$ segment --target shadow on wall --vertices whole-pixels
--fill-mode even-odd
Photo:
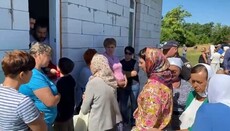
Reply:
[[[0,83],[2,83],[4,79],[4,75],[2,71],[0,71]]]

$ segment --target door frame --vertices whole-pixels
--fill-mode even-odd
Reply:
[[[59,59],[62,57],[62,50],[61,27],[61,0],[49,0],[49,32],[50,46],[51,46],[53,50],[52,54],[52,60],[54,64],[57,64]]]

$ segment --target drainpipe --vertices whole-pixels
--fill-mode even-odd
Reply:
[[[136,29],[136,12],[137,8],[136,10],[137,2],[136,0],[132,0],[134,1],[134,16],[133,20],[134,18],[133,25],[134,29],[132,35],[133,35],[132,39],[133,37],[132,48],[133,46],[136,51],[135,43]]]
[[[61,0],[59,0],[60,3],[59,4],[60,8],[59,6],[60,12],[60,19],[59,17],[60,21],[60,27],[59,25],[60,30],[59,35],[60,33],[60,44],[59,48],[60,54],[60,59],[62,56],[62,7],[61,3],[62,5]]]

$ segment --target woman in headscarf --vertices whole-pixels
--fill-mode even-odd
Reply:
[[[196,115],[197,110],[199,109],[201,105],[208,102],[207,99],[207,89],[208,83],[210,79],[213,75],[214,73],[212,69],[209,65],[201,63],[199,63],[192,68],[191,73],[191,81],[190,79],[193,88],[195,90],[190,92],[188,97],[186,103],[185,111],[181,114],[180,118],[179,118],[181,122],[180,128],[181,129],[177,131],[186,131],[191,130],[191,128],[194,122]],[[152,131],[161,131],[163,130],[156,129],[150,130]],[[204,131],[206,131],[205,129]]]
[[[193,131],[229,131],[230,129],[230,124],[229,126],[230,118],[230,91],[230,76],[222,74],[215,74],[210,80],[208,90],[208,97],[209,103],[205,104],[202,105],[197,112],[196,118],[192,128]]]
[[[172,99],[172,91],[170,88],[172,87],[171,82],[171,76],[172,78],[171,71],[167,68],[169,68],[169,63],[168,61],[162,53],[161,50],[154,48],[143,48],[139,53],[139,65],[143,70],[147,74],[148,80],[143,88],[138,97],[138,107],[135,111],[134,113],[134,117],[136,121],[136,125],[137,126],[133,127],[132,131],[146,131],[150,129],[155,128],[164,129],[169,123],[171,119],[173,102]]]
[[[116,98],[117,82],[115,78],[111,69],[110,69],[108,61],[106,57],[102,55],[96,54],[95,54],[91,62],[90,67],[92,74],[86,86],[86,89],[81,108],[82,113],[85,114],[90,113],[89,116],[89,125],[88,130],[91,131],[103,131],[112,130],[114,129],[116,124],[122,121],[121,115],[119,110],[118,103]]]
[[[194,66],[191,71],[191,81],[190,79],[193,89],[194,87],[194,91],[191,91],[187,99],[186,104],[185,110],[180,117],[181,125],[180,124],[180,129],[190,130],[192,125],[193,125],[195,119],[196,113],[199,108],[203,103],[207,103],[207,88],[209,80],[213,75],[214,73],[212,69],[209,65],[201,63]]]
[[[187,81],[181,78],[180,75],[183,64],[181,58],[171,57],[172,58],[168,58],[170,65],[169,69],[170,69],[172,73],[172,77],[173,95],[173,111],[171,123],[171,127],[173,130],[177,130],[180,129],[180,122],[179,118],[182,113],[185,109],[185,105],[188,95],[192,89],[192,88],[191,84]]]

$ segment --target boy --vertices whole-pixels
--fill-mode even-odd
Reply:
[[[57,106],[58,113],[55,121],[54,128],[55,131],[72,131],[74,130],[73,123],[73,118],[75,102],[74,92],[76,83],[74,79],[70,74],[72,71],[74,67],[74,62],[68,58],[64,57],[60,59],[58,63],[58,68],[57,68],[60,73],[60,77],[56,84],[58,91],[61,95],[61,97],[60,101]]]

